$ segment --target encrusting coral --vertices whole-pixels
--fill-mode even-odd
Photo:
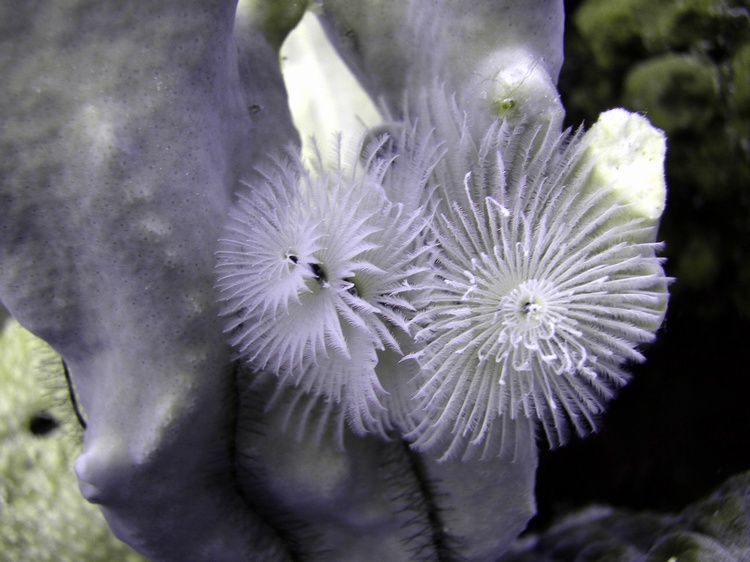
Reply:
[[[87,420],[83,449],[75,464],[80,491],[100,506],[114,533],[150,559],[165,560],[323,559],[328,560],[496,559],[534,513],[533,485],[537,456],[532,423],[554,405],[551,381],[607,378],[659,324],[666,286],[652,240],[658,213],[638,231],[626,203],[596,205],[591,211],[578,201],[609,200],[608,180],[588,192],[585,136],[565,149],[555,85],[561,62],[562,2],[474,0],[459,13],[447,3],[342,2],[331,0],[320,7],[326,29],[390,118],[385,131],[369,135],[352,159],[310,174],[295,153],[271,163],[267,158],[297,140],[286,105],[276,49],[306,7],[290,1],[288,13],[265,1],[169,1],[152,3],[46,4],[23,10],[2,6],[18,25],[2,41],[6,48],[3,147],[15,157],[2,159],[0,300],[21,323],[48,341],[66,362]],[[505,416],[505,403],[482,404],[484,392],[457,406],[444,401],[453,376],[429,359],[467,346],[467,319],[444,313],[449,305],[460,312],[482,288],[482,268],[510,263],[517,244],[570,245],[577,261],[590,249],[597,277],[583,271],[577,278],[589,286],[607,275],[622,280],[601,282],[612,295],[626,294],[623,317],[637,323],[623,342],[619,316],[598,322],[612,332],[600,338],[570,320],[548,321],[553,305],[540,274],[505,283],[491,316],[529,329],[505,341],[522,347],[508,355],[480,342],[464,353],[478,360],[512,357],[522,377],[527,358],[539,373],[529,396],[515,395],[519,415]],[[302,404],[305,389],[313,399],[303,405],[326,410],[323,430],[339,424],[339,443],[325,430],[315,442],[283,432],[285,412],[265,404]],[[435,85],[435,70],[461,111],[443,116],[426,112],[425,96],[450,101]],[[566,261],[544,255],[518,258],[554,271]],[[513,454],[497,456],[488,434],[508,437]],[[224,304],[216,302],[215,251],[221,237],[219,282]],[[583,291],[595,304],[599,321],[607,296]],[[232,362],[231,338],[250,364]],[[498,386],[504,378],[475,377],[476,384]],[[527,175],[539,191],[518,195]],[[620,162],[641,161],[642,153],[623,151]],[[235,200],[242,179],[252,187]],[[607,265],[612,257],[627,257],[623,265]],[[564,275],[550,279],[568,289]]]

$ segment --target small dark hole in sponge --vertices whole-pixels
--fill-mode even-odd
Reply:
[[[59,426],[59,422],[51,415],[45,412],[41,412],[34,415],[29,422],[29,428],[32,433],[37,436],[44,436],[49,434]]]

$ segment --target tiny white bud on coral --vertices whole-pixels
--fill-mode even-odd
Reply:
[[[525,50],[514,47],[496,51],[485,56],[478,66],[475,77],[476,83],[467,91],[484,105],[494,117],[504,119],[513,124],[518,124],[523,121],[532,120],[560,127],[564,116],[564,110],[554,82],[538,59]]]

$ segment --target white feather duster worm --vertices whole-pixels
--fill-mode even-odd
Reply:
[[[433,172],[439,186],[433,230],[439,249],[436,280],[427,298],[430,304],[414,320],[423,328],[416,334],[423,347],[412,355],[422,365],[417,396],[423,421],[407,436],[417,449],[430,451],[444,458],[494,455],[507,451],[516,430],[509,430],[509,423],[539,420],[552,447],[564,443],[569,423],[580,435],[597,427],[596,417],[617,388],[628,380],[623,363],[644,360],[636,345],[652,340],[665,315],[668,286],[654,240],[664,195],[663,164],[664,138],[641,117],[630,115],[629,122],[662,153],[648,155],[649,164],[651,185],[639,185],[639,196],[618,187],[633,182],[631,161],[643,165],[645,156],[628,149],[628,131],[610,135],[609,146],[593,146],[586,135],[559,135],[553,127],[496,124],[476,143],[462,114],[450,104],[422,112],[422,119],[434,127],[437,138],[446,140],[448,153]],[[658,213],[643,214],[640,202],[644,191],[662,198]],[[619,182],[612,161],[620,161],[622,176]]]
[[[407,208],[388,199],[383,184],[384,173],[394,163],[383,147],[386,137],[372,140],[362,151],[363,163],[349,166],[342,162],[340,140],[332,170],[327,171],[317,148],[311,172],[295,153],[260,172],[260,179],[240,196],[231,216],[229,231],[218,254],[219,287],[232,341],[238,355],[257,370],[268,370],[278,375],[281,387],[293,386],[315,398],[338,404],[351,429],[359,434],[369,432],[385,436],[389,426],[381,399],[384,392],[376,373],[377,352],[386,349],[401,353],[396,333],[408,334],[408,321],[414,310],[410,297],[419,289],[409,282],[424,271],[416,259],[425,250],[415,242],[427,223],[420,208]],[[317,409],[331,416],[334,411],[329,405]]]

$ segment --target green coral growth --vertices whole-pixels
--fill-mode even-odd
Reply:
[[[708,126],[715,117],[719,98],[718,72],[710,60],[696,55],[670,53],[662,56],[653,58],[635,66],[627,76],[624,89],[624,100],[627,107],[648,113],[650,120],[669,135],[681,131]]]
[[[60,365],[51,350],[12,320],[6,320],[0,334],[0,460],[0,562],[16,562],[20,560],[39,562],[83,562],[112,561],[137,562],[143,559],[112,536],[99,510],[81,497],[72,468],[73,461],[80,446],[77,442],[78,432],[69,401],[65,404],[67,391],[59,373],[54,383],[59,389],[49,389],[50,383],[42,373]]]
[[[750,498],[747,491],[750,484],[750,473],[744,473],[729,480],[710,496],[689,506],[678,514],[637,513],[605,506],[594,506],[566,516],[541,535],[531,535],[518,542],[502,562],[549,562],[563,559],[570,562],[598,561],[619,562],[734,562],[747,559],[750,554]]]
[[[573,18],[576,26],[586,39],[597,62],[601,67],[628,66],[632,52],[639,56],[650,53],[693,49],[699,41],[711,40],[719,49],[729,46],[739,37],[747,37],[747,29],[743,20],[746,15],[741,7],[743,2],[720,0],[669,0],[657,2],[650,0],[591,0],[584,2]]]

